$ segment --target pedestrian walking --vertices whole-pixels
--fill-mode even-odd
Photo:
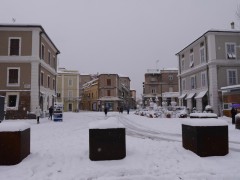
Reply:
[[[106,106],[104,109],[105,116],[107,116],[107,114],[108,110]]]
[[[232,120],[232,124],[235,124],[235,117],[237,113],[237,111],[233,106],[231,110]]]
[[[53,111],[53,107],[51,106],[49,109],[49,119],[53,120],[52,119]]]
[[[41,123],[39,121],[39,119],[41,114],[41,110],[39,106],[37,106],[35,112],[36,117],[37,121],[37,124]]]

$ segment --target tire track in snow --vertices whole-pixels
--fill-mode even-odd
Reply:
[[[125,126],[127,135],[131,136],[145,139],[146,138],[152,139],[153,140],[157,140],[161,141],[162,140],[169,141],[182,142],[181,139],[181,134],[165,133],[167,132],[158,131],[151,129],[145,127],[139,124],[133,123],[127,118],[121,115],[117,115],[119,116],[116,116],[121,123]]]
[[[122,115],[115,115],[121,123],[125,126],[126,130],[126,134],[130,136],[144,139],[148,138],[149,139],[161,141],[163,140],[165,141],[178,142],[182,142],[182,134],[167,133],[167,132],[158,131],[151,129],[148,128],[136,123],[130,122],[132,121]],[[229,148],[231,151],[240,152],[240,147],[235,147],[239,145],[240,145],[240,142],[234,141],[229,141]]]

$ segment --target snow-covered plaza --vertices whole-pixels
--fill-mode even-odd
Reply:
[[[31,143],[30,154],[21,163],[11,166],[0,166],[0,179],[5,180],[103,180],[178,180],[182,179],[187,180],[240,180],[240,130],[235,129],[235,126],[231,124],[231,119],[226,117],[220,117],[219,120],[223,120],[228,123],[229,141],[229,153],[225,156],[200,157],[194,153],[182,147],[182,121],[187,119],[173,118],[149,118],[133,114],[133,112],[120,114],[116,112],[110,112],[107,117],[101,112],[86,112],[72,113],[64,113],[62,122],[55,122],[45,118],[40,119],[40,124],[36,124],[36,120],[16,120],[29,124],[31,131]],[[91,161],[89,158],[89,123],[96,121],[103,120],[107,121],[109,117],[115,117],[126,127],[126,156],[123,160],[101,161]],[[6,119],[0,125],[7,122]]]

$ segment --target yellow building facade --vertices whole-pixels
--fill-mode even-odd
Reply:
[[[79,110],[79,83],[80,75],[78,71],[72,70],[68,70],[64,68],[60,68],[58,69],[57,82],[57,100],[55,100],[59,103],[63,103],[64,107],[64,112],[69,112],[67,111],[74,112],[78,112]]]

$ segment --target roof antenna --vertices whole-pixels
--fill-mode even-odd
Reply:
[[[12,22],[15,23],[16,19],[14,18],[12,18]]]

